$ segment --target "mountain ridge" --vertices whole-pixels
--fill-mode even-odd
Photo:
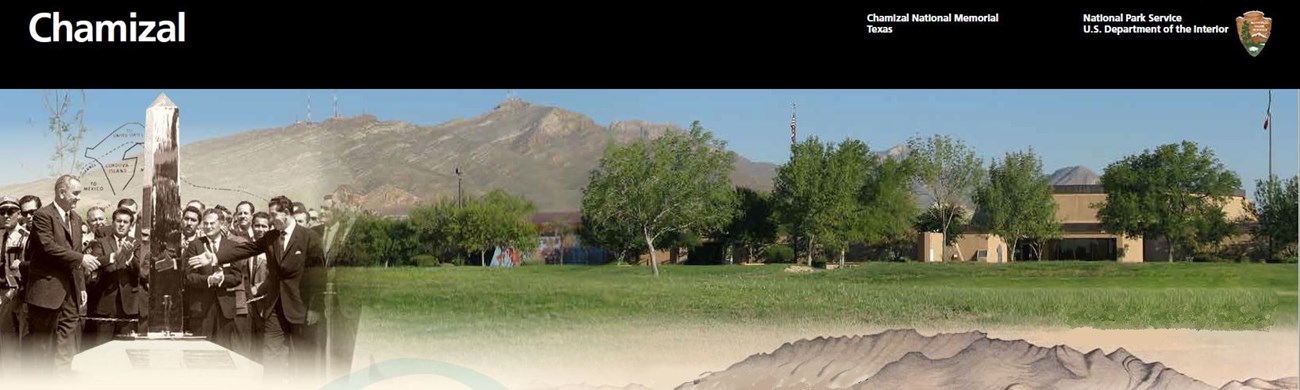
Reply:
[[[603,125],[584,114],[567,109],[510,99],[479,115],[426,125],[368,115],[330,118],[319,122],[299,122],[279,127],[251,129],[224,136],[184,143],[184,121],[181,125],[180,165],[182,199],[202,199],[207,203],[231,206],[245,199],[261,204],[274,195],[284,195],[315,208],[323,197],[343,185],[353,189],[366,206],[381,214],[402,214],[420,202],[457,196],[458,181],[466,196],[499,189],[533,200],[540,211],[577,211],[583,186],[608,145],[656,138],[682,126],[640,119],[615,120]],[[733,184],[766,191],[771,189],[776,164],[750,161],[737,153]],[[139,199],[142,179],[139,175],[125,189],[83,192],[83,209],[95,205],[107,207],[128,196]],[[0,186],[0,194],[17,197],[33,193],[45,199],[52,193],[53,177]],[[94,170],[82,178],[83,187],[104,182],[104,173]],[[367,197],[377,189],[386,194]],[[143,152],[135,155],[143,167]]]

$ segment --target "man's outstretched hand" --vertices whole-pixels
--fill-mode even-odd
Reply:
[[[188,259],[188,263],[191,268],[196,268],[201,267],[207,265],[215,265],[216,261],[215,255],[210,252],[204,252],[204,253],[192,257]]]

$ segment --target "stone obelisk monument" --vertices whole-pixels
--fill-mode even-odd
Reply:
[[[181,200],[179,188],[179,108],[163,93],[147,108],[145,126],[145,178],[139,218],[141,238],[147,237],[148,243],[142,246],[143,258],[149,262],[148,276],[144,276],[149,297],[149,308],[141,308],[142,316],[147,313],[147,325],[139,330],[147,334],[119,335],[112,341],[79,353],[72,362],[74,388],[96,388],[115,383],[129,384],[132,389],[175,389],[196,387],[222,389],[251,389],[262,381],[263,373],[260,364],[204,338],[184,334],[183,274],[188,267],[186,259],[177,258],[181,252]]]
[[[141,227],[150,229],[150,243],[144,249],[144,258],[150,260],[151,266],[148,279],[149,305],[146,332],[173,335],[183,334],[184,309],[182,293],[183,270],[187,265],[184,259],[177,258],[182,252],[180,231],[182,203],[179,191],[179,108],[163,93],[147,109],[145,127],[145,177],[140,220]]]

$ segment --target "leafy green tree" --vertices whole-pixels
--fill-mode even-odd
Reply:
[[[859,140],[846,139],[835,148],[827,161],[828,165],[824,169],[825,174],[823,190],[829,196],[830,214],[839,218],[831,218],[826,226],[830,229],[822,233],[822,241],[828,249],[838,250],[840,267],[844,266],[847,249],[853,243],[863,242],[874,233],[872,229],[877,226],[868,219],[870,211],[861,196],[866,185],[868,176],[873,172],[876,161],[870,156],[867,144]]]
[[[792,237],[793,245],[797,258],[801,247],[807,246],[807,263],[812,264],[813,245],[821,227],[827,226],[832,216],[829,213],[831,196],[822,191],[824,186],[823,173],[827,158],[832,148],[828,143],[823,143],[817,137],[813,136],[791,146],[791,155],[788,161],[777,168],[774,182],[773,199],[776,213],[785,231]]]
[[[724,229],[728,246],[738,245],[745,250],[748,259],[754,259],[758,253],[763,253],[767,246],[775,242],[777,238],[778,229],[773,216],[773,207],[770,194],[739,186],[735,188],[738,204],[737,211],[728,227]]]
[[[415,208],[408,217],[412,232],[423,243],[427,252],[445,257],[458,256],[465,253],[478,253],[481,266],[487,266],[486,253],[498,247],[511,247],[524,251],[531,251],[539,245],[537,229],[529,218],[535,211],[535,206],[525,199],[511,195],[501,190],[494,190],[480,197],[466,197],[461,205],[453,200],[445,199]]]
[[[448,259],[463,259],[462,255],[474,248],[468,249],[461,245],[465,227],[463,223],[464,217],[464,210],[455,200],[447,199],[443,199],[417,206],[409,213],[407,221],[413,234],[421,244],[423,250],[438,257]]]
[[[717,139],[696,120],[687,131],[670,131],[657,139],[610,146],[590,176],[590,181],[584,192],[582,211],[584,218],[595,225],[595,231],[613,232],[618,239],[631,230],[637,232],[651,256],[651,264],[654,275],[659,276],[658,260],[655,250],[656,243],[668,234],[707,235],[716,233],[732,219],[735,207],[735,198],[730,178],[735,162],[735,153],[726,149],[726,142]]]
[[[1268,243],[1267,259],[1274,259],[1283,248],[1290,252],[1296,244],[1296,239],[1300,234],[1300,227],[1297,222],[1300,218],[1300,213],[1297,209],[1300,199],[1297,195],[1297,176],[1284,180],[1279,180],[1275,175],[1268,180],[1256,180],[1255,203],[1248,211],[1256,222],[1251,235]]]
[[[958,221],[959,213],[965,212],[963,207],[984,178],[985,174],[982,160],[962,140],[943,135],[936,135],[928,139],[914,138],[909,140],[908,145],[916,165],[915,182],[920,185],[936,204],[929,211],[933,213],[946,246],[951,242],[955,242],[955,236],[960,236],[961,230],[954,229],[954,223]]]
[[[513,248],[526,252],[532,252],[538,245],[538,231],[529,218],[536,210],[535,205],[523,198],[511,195],[501,190],[493,190],[484,196],[473,200],[465,208],[464,222],[467,226],[464,247],[479,249],[481,265],[486,266],[486,253],[496,248]]]
[[[1140,236],[1150,239],[1163,236],[1169,249],[1168,260],[1172,262],[1176,253],[1197,243],[1210,244],[1219,242],[1231,232],[1222,208],[1240,185],[1240,180],[1235,173],[1225,168],[1210,149],[1203,149],[1193,142],[1185,141],[1179,144],[1168,144],[1127,157],[1108,166],[1101,177],[1102,184],[1107,194],[1107,199],[1095,205],[1102,224],[1108,230],[1131,237]]]
[[[974,199],[978,209],[976,223],[1007,241],[1009,247],[1008,258],[1013,259],[1021,239],[1035,239],[1040,240],[1057,235],[1062,228],[1056,217],[1058,206],[1053,197],[1051,184],[1043,173],[1041,161],[1031,148],[1025,152],[1009,152],[1001,161],[995,160],[989,165],[988,180],[977,189]]]
[[[964,207],[952,205],[941,207],[936,205],[922,211],[916,218],[914,225],[915,229],[921,232],[942,233],[945,223],[950,231],[964,231],[972,222],[973,216]],[[958,241],[959,235],[946,235],[943,239],[943,245],[948,246],[954,245]]]
[[[865,242],[875,245],[883,245],[907,239],[914,231],[913,224],[920,213],[911,186],[911,181],[915,171],[915,162],[910,156],[899,158],[884,157],[872,163],[875,168],[867,171],[865,184],[859,195],[859,201],[865,208]]]
[[[777,168],[773,197],[778,217],[788,232],[801,239],[810,266],[819,243],[824,249],[844,251],[850,243],[862,239],[866,234],[863,220],[865,214],[857,198],[865,184],[866,174],[870,169],[870,161],[866,144],[857,140],[847,139],[838,145],[821,141],[816,137],[810,137],[803,142],[793,145],[790,160]]]
[[[590,215],[583,214],[581,218],[581,223],[577,230],[578,235],[582,241],[591,245],[608,250],[615,254],[619,263],[624,263],[629,259],[639,257],[644,251],[645,245],[640,235],[631,224],[596,223]]]
[[[358,215],[349,234],[349,239],[343,242],[338,259],[340,264],[352,266],[377,266],[381,265],[385,267],[407,265],[414,256],[425,253],[419,246],[419,241],[408,222],[367,215]]]

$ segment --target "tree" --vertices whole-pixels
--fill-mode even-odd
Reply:
[[[84,90],[80,91],[80,104],[73,115],[70,111],[73,103],[72,93],[68,91],[54,90],[45,92],[43,96],[43,103],[46,110],[49,114],[47,131],[55,136],[56,145],[51,157],[50,169],[53,175],[71,174],[80,175],[84,164],[78,161],[82,141],[87,131],[84,121],[86,95]]]
[[[813,136],[791,146],[791,156],[787,162],[777,167],[774,181],[773,200],[776,213],[784,230],[790,235],[797,260],[802,240],[807,247],[807,261],[811,266],[814,240],[817,235],[816,228],[826,226],[829,220],[827,194],[821,190],[824,185],[822,180],[825,161],[832,146],[819,141],[817,137]]]
[[[1256,180],[1255,204],[1248,210],[1257,223],[1253,228],[1252,235],[1259,239],[1267,240],[1269,250],[1266,259],[1273,259],[1281,249],[1288,249],[1296,243],[1296,238],[1300,233],[1298,205],[1300,199],[1297,195],[1297,184],[1298,178],[1294,176],[1285,180],[1279,180],[1275,175],[1268,180]],[[1280,249],[1276,243],[1286,243]]]
[[[964,231],[972,222],[972,217],[965,207],[951,205],[943,206],[933,205],[916,216],[914,227],[917,231],[923,232],[942,233],[946,222],[948,230],[955,231]],[[955,244],[959,237],[958,235],[948,235],[943,238],[943,245],[948,246]]]
[[[611,251],[617,255],[619,263],[624,263],[625,259],[639,256],[644,249],[645,245],[640,235],[631,224],[598,224],[593,220],[593,216],[584,213],[581,217],[581,224],[576,231],[583,242]]]
[[[535,205],[523,198],[514,196],[498,189],[490,192],[481,198],[474,200],[473,204],[466,208],[475,223],[473,230],[480,230],[484,241],[480,245],[484,248],[480,254],[482,265],[486,265],[485,258],[486,252],[495,248],[514,248],[524,252],[530,252],[536,249],[539,244],[537,227],[531,222],[530,217],[536,210]]]
[[[486,266],[486,252],[498,247],[507,248],[511,247],[524,251],[532,251],[539,244],[537,230],[530,219],[536,207],[525,199],[511,195],[501,190],[493,190],[485,195],[463,199],[461,205],[454,200],[446,199],[417,207],[410,212],[409,221],[413,234],[418,236],[428,252],[443,256],[459,256],[465,253],[477,253],[480,258],[480,266]]]
[[[743,187],[735,187],[737,199],[737,210],[730,224],[724,229],[728,246],[738,245],[746,251],[746,259],[755,259],[755,253],[762,253],[767,246],[776,240],[778,231],[777,226],[773,218],[773,208],[770,194]]]
[[[590,175],[590,182],[583,192],[582,209],[584,219],[594,224],[594,230],[615,233],[614,239],[621,238],[628,232],[637,232],[650,255],[653,274],[659,276],[658,259],[654,249],[657,241],[669,234],[698,235],[702,236],[716,233],[731,220],[735,207],[735,198],[729,174],[734,170],[735,154],[725,148],[726,142],[715,138],[695,120],[688,131],[672,130],[657,139],[610,146]]]
[[[928,139],[914,138],[909,140],[908,145],[916,164],[915,182],[920,185],[936,205],[929,210],[936,214],[939,230],[943,235],[945,246],[951,241],[949,236],[960,236],[960,230],[954,235],[953,224],[979,183],[983,181],[985,174],[982,161],[962,140],[943,135],[936,135]]]
[[[873,163],[874,169],[867,171],[865,184],[859,195],[859,201],[865,208],[865,242],[875,245],[887,244],[906,239],[907,234],[914,232],[912,227],[920,211],[911,188],[911,181],[914,174],[914,161],[910,156],[901,158],[886,157]]]
[[[1231,232],[1222,207],[1240,185],[1240,180],[1234,172],[1227,170],[1210,149],[1203,149],[1193,142],[1185,141],[1179,144],[1168,144],[1127,157],[1108,166],[1100,179],[1107,195],[1106,200],[1094,205],[1105,229],[1131,237],[1164,238],[1169,249],[1168,260],[1172,262],[1177,251],[1187,244],[1200,243],[1204,244],[1217,243]]]
[[[977,189],[974,200],[977,207],[976,222],[990,232],[1006,240],[1009,247],[1008,258],[1013,260],[1021,239],[1040,239],[1053,236],[1060,231],[1060,224],[1056,218],[1058,206],[1054,200],[1050,183],[1043,172],[1041,161],[1031,148],[1026,152],[1009,152],[1001,161],[995,160],[990,165],[986,181]]]
[[[407,264],[414,255],[422,254],[419,245],[419,241],[406,221],[397,221],[374,216],[358,216],[349,234],[349,239],[343,242],[338,258],[341,265],[364,266],[381,265],[385,267]]]
[[[868,146],[862,141],[847,138],[835,148],[828,161],[825,171],[823,191],[830,197],[830,215],[838,215],[840,218],[832,218],[827,226],[831,229],[823,234],[823,241],[829,247],[839,251],[839,266],[844,266],[847,249],[853,243],[862,242],[873,233],[871,229],[875,226],[868,219],[869,210],[860,197],[866,185],[868,176],[874,169],[875,160],[870,156]]]
[[[839,144],[825,143],[811,136],[803,142],[793,145],[790,160],[777,168],[773,198],[779,220],[796,238],[802,238],[809,266],[813,261],[812,254],[816,251],[817,243],[827,248],[841,250],[841,261],[848,243],[865,236],[862,220],[864,214],[858,202],[858,196],[864,185],[870,162],[866,143],[857,140],[847,139]]]
[[[465,210],[453,199],[444,198],[430,203],[419,205],[410,211],[407,221],[411,230],[421,244],[425,252],[433,254],[437,257],[454,259],[457,263],[465,257],[461,255],[475,248],[467,248],[462,244],[466,242],[464,238],[466,226],[464,226]]]

